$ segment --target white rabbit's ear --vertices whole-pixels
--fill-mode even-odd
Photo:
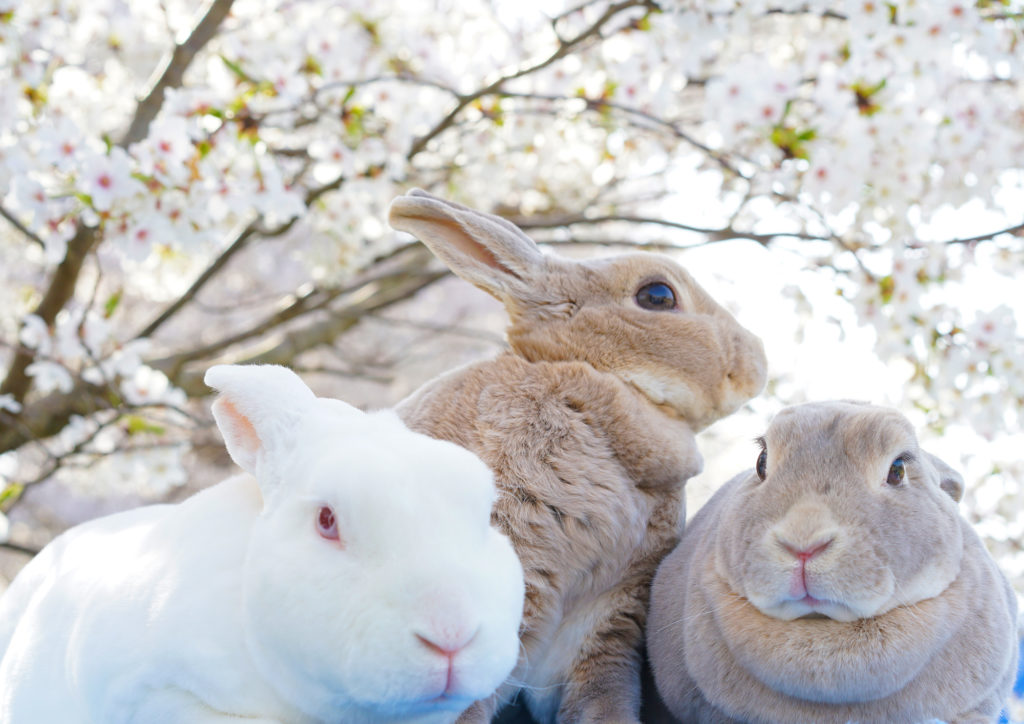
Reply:
[[[940,488],[948,494],[955,501],[959,502],[963,496],[965,483],[962,475],[936,456],[926,452],[925,455],[932,465],[939,477],[940,484]]]
[[[273,365],[217,365],[207,370],[204,382],[221,393],[212,406],[213,415],[225,441],[229,454],[238,465],[265,483],[266,463],[294,445],[298,423],[303,413],[308,411],[317,398],[295,373],[284,367]]]
[[[407,195],[394,198],[389,211],[389,223],[393,228],[415,235],[456,274],[504,302],[530,296],[545,265],[545,258],[535,243],[516,226],[505,219],[438,198],[420,189],[413,189]]]

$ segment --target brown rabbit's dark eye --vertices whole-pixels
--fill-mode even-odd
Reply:
[[[669,285],[663,282],[654,282],[643,285],[637,292],[635,298],[638,305],[642,308],[655,311],[664,311],[674,309],[676,305],[675,293]]]
[[[886,481],[887,484],[894,487],[901,485],[904,481],[906,476],[906,462],[903,457],[897,457],[892,463],[889,469]]]
[[[337,541],[339,538],[337,523],[334,511],[328,506],[321,506],[317,513],[316,523],[319,534],[325,539]]]
[[[757,475],[760,480],[764,481],[766,477],[767,455],[766,449],[762,449],[757,459],[755,470]]]

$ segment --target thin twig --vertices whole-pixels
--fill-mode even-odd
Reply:
[[[407,160],[411,160],[427,147],[428,143],[451,126],[462,111],[479,98],[498,92],[506,83],[534,73],[547,67],[570,54],[573,49],[600,34],[605,25],[621,12],[636,7],[655,7],[647,0],[624,0],[608,7],[596,21],[573,38],[561,41],[555,51],[543,60],[502,76],[493,82],[467,95],[459,96],[455,107],[428,131],[414,141],[406,156]]]
[[[746,178],[729,158],[697,139],[691,134],[681,129],[677,123],[658,117],[641,109],[605,99],[593,99],[582,96],[562,96],[521,92],[512,92],[500,91],[497,93],[503,97],[554,102],[584,101],[588,110],[600,112],[607,109],[617,111],[643,120],[648,123],[661,128],[680,140],[701,151],[724,169],[741,178]]]
[[[290,304],[247,328],[202,346],[194,347],[174,355],[151,362],[173,379],[184,365],[192,361],[211,357],[231,347],[251,339],[262,336],[286,323],[303,315],[322,309],[339,297],[355,292],[363,292],[371,284],[383,281],[395,275],[395,270],[379,267],[389,259],[397,257],[399,252],[423,246],[417,243],[407,245],[379,257],[369,264],[367,272],[357,276],[346,285],[331,289],[315,288],[297,298]]]
[[[0,215],[19,231],[23,235],[42,248],[45,248],[45,242],[37,235],[25,226],[4,207],[0,204]]]
[[[416,264],[410,264],[408,271],[388,279],[373,283],[366,298],[347,307],[334,311],[318,321],[301,328],[289,331],[270,341],[270,346],[259,350],[241,353],[226,361],[236,364],[276,364],[289,365],[302,353],[329,343],[354,326],[368,313],[383,309],[411,298],[414,294],[447,275],[447,270],[434,270],[425,263],[428,258],[424,252],[424,257]],[[198,397],[210,392],[203,381],[204,369],[180,369],[174,379],[176,385],[191,397]]]
[[[406,319],[396,319],[377,314],[370,314],[367,318],[387,325],[407,328],[434,333],[464,337],[470,339],[486,342],[500,346],[505,346],[505,340],[503,336],[483,330],[453,325],[432,323],[427,321]]]
[[[136,335],[137,338],[150,337],[194,298],[226,265],[231,259],[246,246],[254,235],[266,238],[279,236],[292,229],[299,217],[297,216],[273,229],[261,229],[262,217],[258,218],[241,227],[234,233],[234,237],[221,253],[196,279],[184,293],[168,306]],[[307,193],[304,203],[307,208],[323,195],[340,187],[346,179],[342,174],[330,182]]]
[[[766,246],[774,239],[782,237],[814,241],[832,241],[832,237],[826,237],[794,231],[785,231],[765,233],[757,233],[736,229],[730,226],[719,228],[700,227],[653,217],[615,214],[591,217],[579,216],[565,216],[509,219],[522,229],[539,229],[565,227],[580,225],[597,225],[613,222],[622,222],[634,224],[648,224],[678,229],[703,235],[710,241],[722,241],[738,239],[747,239]]]
[[[185,292],[163,310],[137,334],[135,338],[143,338],[150,337],[182,308],[226,265],[228,261],[246,245],[249,239],[257,231],[257,221],[253,220],[237,229],[234,233],[231,241],[221,253],[199,276]]]
[[[1024,235],[1024,222],[1013,226],[1008,227],[976,236],[970,237],[948,239],[937,243],[948,245],[968,245],[983,241],[988,241],[993,239],[998,236],[1007,235],[1019,236]]]
[[[26,546],[8,541],[6,542],[0,543],[0,548],[1,548],[15,552],[31,557],[35,556],[42,550],[32,547]]]

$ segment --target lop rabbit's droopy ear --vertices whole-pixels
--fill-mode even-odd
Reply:
[[[413,189],[406,195],[393,200],[389,213],[389,223],[393,228],[410,233],[418,238],[456,274],[504,302],[527,298],[538,288],[538,279],[545,264],[545,258],[535,243],[511,222],[496,216],[479,212],[461,205],[441,199],[419,189]]]
[[[297,425],[301,416],[317,398],[295,373],[286,368],[274,365],[217,365],[207,370],[204,382],[221,393],[212,406],[213,415],[225,441],[229,454],[239,466],[259,479],[262,487],[268,474],[275,478],[274,471],[267,469],[267,463],[294,444]]]

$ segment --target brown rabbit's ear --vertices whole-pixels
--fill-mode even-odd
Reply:
[[[964,481],[962,475],[936,456],[929,453],[925,453],[925,457],[929,460],[939,477],[940,484],[940,488],[948,494],[953,500],[958,502],[962,499],[964,491]]]
[[[419,239],[456,274],[504,302],[530,296],[545,265],[545,259],[536,244],[517,227],[507,220],[438,198],[420,189],[413,189],[407,195],[394,198],[389,211],[389,223],[394,229],[410,233]]]

